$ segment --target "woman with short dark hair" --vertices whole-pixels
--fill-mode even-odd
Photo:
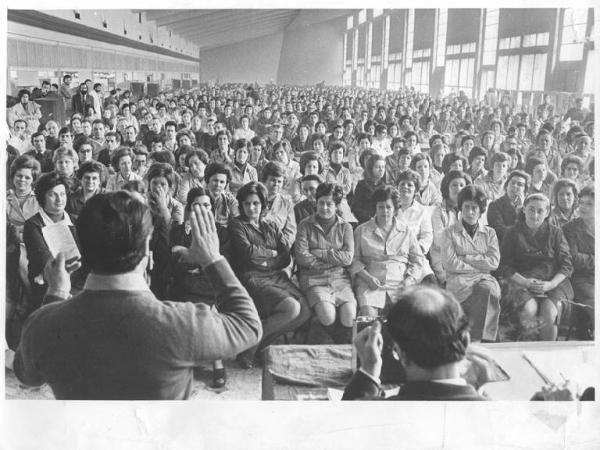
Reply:
[[[529,186],[530,178],[528,174],[519,170],[514,170],[508,174],[504,188],[505,194],[501,197],[489,203],[487,214],[487,222],[496,232],[499,243],[502,242],[505,231],[511,226],[515,224],[518,213],[522,207]]]
[[[122,187],[126,182],[141,179],[141,177],[132,170],[134,155],[133,151],[127,147],[119,147],[113,154],[111,158],[111,165],[115,172],[114,174],[110,175],[106,187],[106,191],[113,191],[122,189]]]
[[[343,165],[346,150],[344,142],[339,141],[335,141],[330,145],[329,152],[329,164],[325,170],[325,182],[338,184],[343,190],[344,196],[338,208],[338,212],[344,220],[350,223],[358,222],[352,213],[346,197],[352,192],[352,176],[348,168]]]
[[[300,286],[320,322],[330,333],[336,343],[350,343],[351,330],[356,314],[356,301],[347,269],[352,262],[354,251],[354,240],[351,226],[335,213],[343,197],[343,191],[338,185],[323,182],[317,189],[316,197],[317,205],[317,212],[300,223],[295,246],[295,254],[298,267]],[[335,324],[338,315],[341,329],[336,329]]]
[[[169,236],[172,228],[177,225],[183,223],[183,205],[170,194],[175,177],[175,173],[171,165],[164,163],[154,163],[149,168],[147,174],[148,190],[147,199],[151,210],[154,227],[150,244],[150,248],[153,253],[153,266],[151,276],[151,289],[158,299],[162,300],[168,297],[171,283],[171,254],[169,242]]]
[[[291,199],[294,204],[301,200],[301,194],[298,183],[296,182],[300,177],[300,168],[298,163],[293,159],[291,145],[287,140],[283,139],[283,140],[274,144],[272,152],[273,161],[281,164],[285,170],[284,175],[284,184],[282,192]]]
[[[209,163],[209,155],[203,150],[199,149],[195,149],[186,153],[184,164],[187,170],[179,182],[176,194],[176,198],[181,204],[186,204],[188,193],[192,188],[205,187],[205,170]]]
[[[296,236],[296,223],[294,213],[293,204],[290,199],[282,194],[282,190],[286,180],[285,169],[283,165],[277,162],[271,161],[265,165],[261,174],[261,181],[267,189],[267,194],[266,201],[263,212],[264,216],[275,222],[283,234],[284,238],[291,248]]]
[[[235,141],[233,162],[230,166],[231,170],[231,179],[229,185],[229,189],[234,196],[240,188],[251,181],[258,181],[258,175],[256,169],[248,163],[249,155],[249,150],[248,141],[242,138]]]
[[[40,211],[25,222],[23,230],[23,239],[27,251],[28,261],[28,276],[31,287],[31,294],[26,314],[28,315],[40,306],[47,287],[46,282],[43,278],[43,270],[47,262],[52,259],[52,255],[42,231],[44,227],[60,223],[69,229],[77,243],[77,238],[75,228],[70,216],[65,210],[68,197],[68,181],[62,176],[55,172],[51,172],[41,176],[38,180],[35,187],[35,195],[40,207]],[[80,290],[83,286],[82,270],[80,269],[72,275],[73,287]]]
[[[204,179],[210,195],[213,201],[213,212],[215,217],[215,221],[223,226],[227,226],[230,219],[239,215],[238,207],[238,203],[234,195],[229,191],[228,186],[231,179],[231,171],[227,165],[220,163],[211,162],[206,168],[204,172]]]
[[[554,225],[561,228],[568,222],[576,218],[578,214],[577,212],[578,204],[578,189],[575,181],[568,179],[559,179],[553,187],[553,207],[548,220]]]
[[[531,177],[529,185],[528,194],[540,193],[548,198],[552,198],[552,193],[553,187],[557,179],[555,175],[549,170],[547,162],[543,157],[531,156],[526,160],[525,170]]]
[[[355,291],[361,315],[376,316],[385,308],[386,304],[392,302],[395,294],[398,290],[421,281],[423,269],[427,264],[416,237],[406,224],[398,220],[396,214],[400,206],[400,196],[397,190],[389,185],[376,190],[371,198],[375,206],[375,215],[371,220],[358,226],[354,232],[355,252],[350,272],[354,279]]]
[[[448,227],[442,232],[441,245],[441,261],[446,277],[446,289],[453,293],[473,323],[471,334],[474,340],[496,341],[497,337],[500,312],[500,288],[498,282],[490,273],[498,268],[500,254],[498,242],[495,231],[491,228],[480,224],[479,220],[486,210],[487,200],[485,193],[478,186],[468,185],[458,193],[457,204],[461,219]]]
[[[468,159],[469,167],[466,172],[470,175],[473,182],[474,182],[478,179],[483,178],[489,173],[485,168],[487,164],[487,154],[481,147],[475,146],[470,151],[468,155]]]
[[[441,183],[441,188],[442,202],[433,208],[431,215],[432,234],[433,232],[430,255],[432,268],[439,283],[444,284],[446,281],[446,274],[442,264],[441,251],[442,238],[444,230],[458,221],[459,210],[458,209],[458,194],[464,187],[472,183],[470,177],[463,171],[458,171],[452,170],[445,175]]]
[[[93,160],[84,163],[80,166],[77,172],[77,176],[79,180],[80,187],[77,191],[69,196],[68,203],[66,209],[74,220],[76,220],[86,201],[93,196],[104,191],[102,187],[106,179],[106,167],[102,164]],[[139,178],[135,180],[141,181]]]
[[[352,212],[360,224],[368,221],[374,215],[374,206],[371,201],[372,196],[376,189],[385,186],[385,178],[386,162],[384,156],[377,154],[373,154],[367,159],[363,176],[365,177],[357,183],[355,190],[353,201],[351,207]]]
[[[432,178],[432,165],[430,157],[425,153],[418,153],[411,158],[410,168],[419,174],[419,187],[416,198],[421,204],[432,208],[442,201],[441,193]]]
[[[296,329],[309,319],[310,312],[303,295],[291,281],[284,269],[291,263],[290,253],[293,241],[289,241],[276,223],[265,217],[268,195],[267,189],[261,183],[249,182],[238,191],[237,200],[240,206],[240,215],[230,221],[228,228],[231,238],[232,257],[241,280],[254,301],[263,324],[263,338],[258,346],[239,355],[238,360],[244,367],[252,367],[255,354],[272,343],[275,339],[285,333]]]

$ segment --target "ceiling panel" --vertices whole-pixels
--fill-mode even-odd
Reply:
[[[312,24],[352,14],[356,10],[317,10],[283,9],[208,9],[204,10],[133,10],[145,14],[146,19],[155,21],[158,27],[163,28],[197,45],[202,49],[214,48],[284,31],[289,26],[308,26]]]

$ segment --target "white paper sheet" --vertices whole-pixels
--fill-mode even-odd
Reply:
[[[73,236],[68,226],[63,221],[43,227],[42,229],[42,233],[50,251],[54,258],[60,252],[64,253],[66,260],[76,258],[80,258],[81,256]]]

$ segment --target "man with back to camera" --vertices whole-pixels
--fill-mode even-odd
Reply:
[[[393,340],[394,350],[405,371],[407,380],[400,389],[398,395],[389,398],[392,400],[487,400],[460,376],[459,364],[465,357],[467,348],[470,343],[469,322],[460,305],[450,292],[427,286],[416,286],[402,293],[388,315],[386,327]],[[362,365],[344,391],[343,400],[368,399],[375,399],[382,396],[379,378],[382,366],[381,354],[383,342],[380,321],[362,330],[357,336],[354,343]]]
[[[200,303],[160,302],[150,291],[144,276],[148,260],[152,221],[150,210],[136,195],[123,191],[111,193],[99,194],[87,201],[77,221],[77,229],[84,264],[89,265],[91,272],[81,293],[68,300],[70,284],[68,271],[77,267],[78,263],[66,263],[62,253],[47,264],[44,273],[49,287],[42,307],[29,317],[24,326],[19,347],[15,353],[14,372],[22,383],[37,386],[48,382],[57,399],[111,399],[117,400],[187,399],[192,392],[193,368],[201,362],[231,357],[259,343],[262,333],[261,322],[252,300],[235,276],[228,263],[219,253],[219,242],[212,212],[196,205],[191,216],[192,244],[184,256],[187,261],[201,266],[216,291],[218,311]]]

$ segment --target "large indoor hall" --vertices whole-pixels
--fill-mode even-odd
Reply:
[[[595,96],[598,85],[597,10],[582,7],[514,9],[55,9],[8,9],[4,164],[6,173],[5,394],[7,400],[273,400],[592,401],[598,378],[595,343]]]

